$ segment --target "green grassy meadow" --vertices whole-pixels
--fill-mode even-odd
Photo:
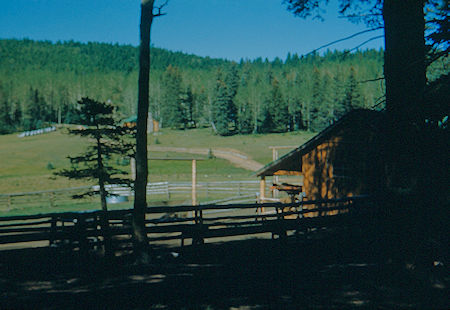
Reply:
[[[149,158],[159,158],[159,160],[149,159],[149,182],[156,182],[167,181],[172,182],[191,181],[192,163],[188,160],[161,160],[175,158],[193,158],[202,159],[197,162],[197,182],[243,180],[249,180],[256,179],[252,171],[234,166],[226,160],[218,158],[209,158],[205,155],[195,155],[187,153],[152,151],[151,145],[171,147],[196,148],[213,148],[232,149],[245,154],[250,158],[265,165],[272,160],[272,151],[268,146],[299,146],[314,135],[312,133],[302,132],[280,134],[252,135],[223,137],[212,134],[209,129],[179,130],[171,130],[165,129],[156,135],[150,135],[148,140],[150,147]],[[72,156],[82,153],[88,144],[87,140],[76,136],[69,135],[62,130],[54,132],[30,137],[18,138],[16,134],[0,136],[0,194],[6,194],[53,190],[91,185],[95,185],[95,181],[83,180],[73,180],[53,175],[57,171],[70,166],[67,156]],[[12,208],[8,208],[6,201],[0,202],[1,206],[0,214],[9,215],[88,210],[98,209],[98,199],[94,197],[88,199],[76,200],[71,199],[59,200],[56,207],[51,205],[51,193],[45,193],[40,195],[18,198],[13,198]],[[166,203],[175,204],[182,204],[189,203],[190,195],[176,194]],[[132,201],[110,206],[111,209],[132,207]],[[149,204],[164,202],[165,198],[161,197],[149,197]],[[280,150],[280,156],[290,150]],[[209,199],[221,199],[224,194],[219,197],[209,197]],[[130,166],[122,166],[126,171]]]
[[[246,154],[251,158],[263,164],[272,161],[272,152],[268,146],[299,146],[314,136],[314,133],[301,131],[286,133],[257,134],[226,136],[219,136],[212,134],[211,129],[205,128],[204,129],[180,130],[173,130],[163,129],[159,136],[149,136],[149,144],[153,144],[157,139],[161,146],[180,147],[184,147],[221,148],[232,148]],[[279,150],[280,157],[290,150]]]
[[[50,133],[28,137],[18,138],[16,134],[0,136],[0,193],[13,193],[35,191],[90,185],[94,183],[87,181],[77,181],[52,175],[57,170],[69,167],[67,156],[82,153],[87,144],[86,139],[66,134],[62,130]],[[231,148],[246,154],[251,158],[263,164],[269,163],[272,159],[272,151],[267,147],[272,146],[289,145],[296,146],[300,145],[313,136],[311,133],[300,132],[280,134],[254,135],[239,135],[227,137],[217,136],[211,133],[210,129],[178,130],[163,129],[157,136],[150,135],[148,140],[150,145],[150,157],[169,158],[178,157],[189,158],[194,157],[207,159],[197,162],[198,181],[214,181],[232,179],[252,179],[252,172],[247,170],[235,167],[226,160],[216,158],[208,160],[205,156],[167,152],[159,152],[151,151],[151,145],[156,143],[160,146],[203,148]],[[150,160],[149,165],[149,181],[187,181],[191,179],[191,165],[189,161],[178,161]],[[281,155],[288,150],[280,150]],[[49,169],[51,165],[55,169]]]

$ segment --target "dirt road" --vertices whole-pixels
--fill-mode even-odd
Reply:
[[[175,152],[195,154],[202,155],[208,155],[211,149],[213,155],[218,158],[227,160],[237,167],[238,167],[252,171],[257,171],[265,165],[251,159],[245,154],[234,149],[222,148],[195,148],[173,147],[157,146],[153,145],[149,147],[149,152],[153,151],[164,152]]]

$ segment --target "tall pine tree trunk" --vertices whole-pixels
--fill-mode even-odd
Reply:
[[[101,201],[102,212],[100,222],[101,220],[101,227],[104,240],[104,253],[105,257],[109,258],[113,255],[112,248],[111,237],[109,231],[109,223],[107,209],[107,204],[106,199],[107,193],[105,187],[104,170],[102,149],[102,145],[100,140],[100,136],[97,136],[96,141],[97,139],[97,161],[98,171],[99,189],[100,193]],[[97,124],[97,131],[101,130]]]
[[[146,198],[146,187],[148,179],[147,144],[147,124],[149,105],[149,83],[150,61],[150,35],[153,18],[153,12],[154,0],[142,0],[141,5],[140,37],[139,62],[138,99],[137,125],[136,146],[136,179],[134,184],[135,192],[133,219],[133,228],[134,250],[139,260],[145,259],[147,244],[147,237],[145,229],[145,213],[147,205]]]
[[[424,151],[423,134],[424,91],[426,80],[424,27],[424,0],[384,0],[383,15],[385,26],[385,60],[384,69],[386,85],[386,104],[387,116],[385,149],[386,167],[386,183],[387,187],[383,192],[385,199],[382,207],[387,210],[386,224],[382,230],[384,237],[387,252],[396,263],[403,263],[417,257],[417,246],[425,241],[427,228],[426,221],[427,214],[422,211],[431,212],[425,208],[424,199],[431,198],[423,192],[426,185],[423,171],[421,166],[425,165],[422,155]]]
[[[422,125],[421,118],[424,114],[424,100],[423,95],[426,82],[425,51],[424,31],[425,27],[424,18],[424,0],[384,0],[383,15],[385,27],[385,60],[384,69],[386,85],[386,107],[388,118],[387,128],[388,132],[387,151],[389,166],[388,177],[389,187],[400,189],[412,188],[416,180],[413,171],[417,170],[416,148],[419,142],[415,133]]]

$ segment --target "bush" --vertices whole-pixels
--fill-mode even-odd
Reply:
[[[50,170],[54,170],[55,169],[54,165],[50,162],[48,162],[46,166],[47,169]]]
[[[212,159],[216,158],[214,154],[213,153],[212,149],[210,148],[209,147],[208,154],[208,159]]]

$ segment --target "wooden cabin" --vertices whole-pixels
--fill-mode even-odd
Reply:
[[[159,132],[159,122],[156,120],[152,118],[152,114],[150,112],[148,117],[147,124],[147,133],[155,133]],[[137,123],[137,116],[132,116],[128,118],[127,118],[122,121],[122,126],[130,128],[135,128]]]
[[[130,128],[132,128],[136,127],[137,121],[137,116],[132,116],[127,118],[122,121],[122,126]]]
[[[380,189],[383,167],[381,160],[381,136],[384,113],[371,110],[353,110],[315,136],[307,142],[278,159],[268,164],[255,173],[261,178],[261,183],[265,184],[267,177],[297,175],[303,177],[302,191],[305,199],[309,200],[338,198],[373,193]],[[263,199],[265,193],[260,193]]]

